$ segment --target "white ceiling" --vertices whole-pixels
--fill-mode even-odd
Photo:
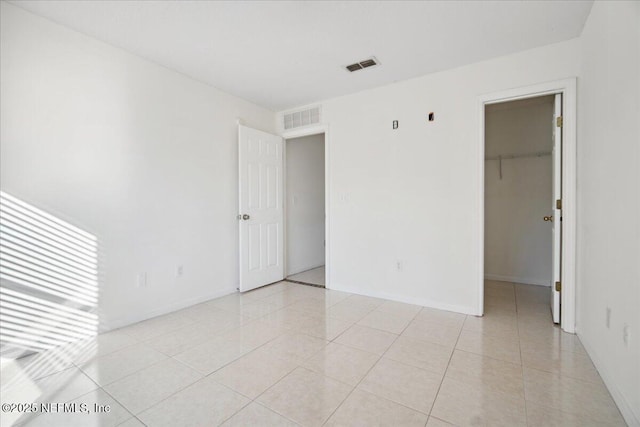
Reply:
[[[122,1],[12,1],[18,6],[180,72],[230,93],[276,111],[314,102],[498,56],[574,38],[579,36],[593,1],[410,1],[306,2]],[[349,73],[342,67],[374,55],[383,64],[378,67]]]

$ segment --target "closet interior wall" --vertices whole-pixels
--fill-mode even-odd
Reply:
[[[553,96],[540,97],[486,106],[485,142],[485,278],[495,280],[549,286],[551,281],[552,261],[551,246],[552,242],[551,225],[542,218],[551,214],[552,188],[552,161],[550,156],[552,147]]]

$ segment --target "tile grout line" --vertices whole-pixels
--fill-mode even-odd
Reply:
[[[253,401],[260,404],[270,410],[288,419],[290,419],[274,409],[264,405],[260,403],[257,399],[266,393],[294,371],[299,368],[302,368],[323,376],[327,375],[322,374],[312,371],[305,367],[298,364],[294,369],[285,375],[270,386],[257,396]],[[359,384],[359,382],[338,406],[329,416],[323,423],[322,425],[324,425],[351,394]],[[358,322],[351,324],[349,327],[339,334],[332,340],[328,341],[330,343],[335,343],[335,341],[353,326]],[[368,371],[365,375],[366,376],[369,372],[378,362],[382,356],[380,356]],[[345,385],[350,386],[350,385],[338,380],[336,380],[330,377],[326,377]],[[315,355],[310,356],[307,360],[315,356]],[[348,297],[342,300],[342,301],[346,300]],[[292,420],[290,420],[297,424],[299,424]],[[356,347],[346,346],[352,348]],[[376,309],[374,308],[370,312]]]
[[[219,425],[223,424],[241,411],[248,406],[253,403],[260,405],[272,412],[273,412],[298,425],[298,423],[292,420],[285,415],[261,403],[257,399],[282,380],[294,371],[300,366],[295,361],[296,367],[291,370],[278,379],[270,386],[254,398],[245,395],[220,382],[214,378],[213,379],[215,382],[237,394],[241,395],[249,400],[249,403],[236,411],[230,416],[221,422]],[[208,375],[211,375],[218,371],[216,370]],[[267,345],[270,341],[262,345]],[[261,347],[261,346],[254,350],[254,351]]]
[[[564,414],[573,414],[572,412],[568,412],[563,409],[551,407],[548,404],[537,401],[531,401],[526,398],[526,384],[524,376],[524,370],[525,368],[524,363],[522,360],[523,382],[525,410],[526,421],[529,423],[528,405],[531,404],[558,411]],[[580,378],[564,374],[560,372],[556,372],[537,367],[527,367],[528,370],[550,374],[559,378],[559,379],[566,378],[579,382],[587,383],[593,385],[599,383],[582,378]],[[575,353],[572,351],[564,351],[560,348],[558,353]],[[552,323],[551,327],[556,328],[555,324]],[[523,341],[519,337],[519,344]],[[565,332],[560,329],[561,334]],[[519,321],[518,323],[518,333],[519,331]],[[522,348],[521,350],[521,356],[522,354]]]
[[[433,402],[429,411],[429,415],[430,417],[434,407],[441,389],[443,383],[450,365],[458,343],[460,337],[464,328],[464,325],[468,319],[469,315],[465,315],[465,318],[462,324],[449,358],[448,362],[437,390],[434,398]]]
[[[417,311],[411,319],[403,329],[396,337],[393,341],[387,348],[378,358],[375,363],[371,366],[360,380],[352,389],[349,393],[329,416],[325,420],[322,425],[324,426],[343,405],[364,380],[380,361],[388,351],[392,347],[409,325],[417,316],[422,310],[422,308]],[[398,405],[398,403],[382,397],[375,394],[372,395],[394,403]],[[381,306],[384,302],[373,309],[369,313],[374,311]],[[421,412],[411,408],[408,408],[414,411],[421,413]],[[408,407],[400,403],[401,406]],[[362,317],[365,318],[368,314]],[[428,419],[429,414],[426,414]],[[346,331],[342,332],[345,333]]]
[[[101,390],[109,396],[131,415],[132,416],[128,418],[122,422],[117,425],[119,425],[123,424],[123,423],[128,421],[132,418],[134,418],[140,422],[142,424],[146,426],[146,424],[141,421],[131,410],[124,405],[124,403],[119,400],[114,396],[102,387],[100,387],[100,391]]]
[[[148,366],[142,368],[123,377],[104,385],[105,386],[99,384],[85,373],[81,367],[75,362],[71,362],[70,368],[75,367],[80,373],[86,377],[97,386],[96,390],[101,390],[112,398],[118,403],[130,414],[137,419],[139,418],[134,414],[121,402],[108,392],[104,387],[152,367],[166,360],[171,359],[201,375],[201,378],[176,391],[148,408],[144,409],[144,411],[153,407],[185,389],[237,360],[242,357],[278,338],[281,334],[266,342],[245,354],[214,371],[208,374],[204,375],[185,363],[171,356],[165,354],[165,358]],[[101,356],[106,356],[136,345],[142,345],[149,348],[145,341],[142,341],[135,337],[131,337],[136,342],[130,346],[126,346],[122,348]],[[89,392],[75,398],[79,398],[89,393]],[[274,295],[284,291],[279,291],[272,294]],[[198,321],[194,320],[193,323],[203,323]],[[270,295],[268,295],[262,298],[268,298]],[[264,315],[259,317],[264,317],[269,314]],[[252,319],[253,320],[257,320],[260,318]],[[122,332],[129,336],[126,332]],[[69,400],[74,400],[74,398]]]
[[[270,386],[259,394],[254,398],[245,395],[221,383],[215,379],[213,379],[216,383],[221,385],[235,393],[236,393],[247,398],[251,402],[239,409],[223,421],[220,425],[227,421],[237,414],[252,403],[255,403],[265,408],[270,411],[275,413],[292,422],[297,425],[299,424],[285,415],[261,403],[257,399],[280,382],[298,368],[308,369],[295,362],[293,363],[297,366],[278,379]],[[314,338],[322,339],[320,338],[312,336],[294,329],[285,332],[259,346],[229,363],[206,375],[205,377],[212,375],[225,367],[245,356],[274,341],[283,335],[290,332],[295,333],[299,333]],[[274,311],[274,313],[301,300],[306,299],[306,297],[297,300],[286,306]],[[334,341],[324,340],[328,342],[332,342]],[[314,354],[308,358],[315,356],[315,352]],[[267,315],[260,317],[266,317]],[[258,320],[258,318],[252,320]]]
[[[333,416],[343,405],[358,387],[362,382],[379,362],[382,358],[385,353],[379,355],[378,359],[371,366],[364,375],[358,382],[354,387],[353,385],[351,390],[334,410],[329,415],[324,421],[321,425],[325,425]],[[392,344],[397,340],[397,336],[396,338]]]
[[[181,388],[147,408],[146,408],[138,413],[141,413],[150,409],[156,406],[170,398],[176,394],[181,392],[191,386],[208,377],[216,372],[246,355],[276,339],[281,335],[279,335],[252,350],[242,355],[208,374],[204,374],[196,369],[181,361],[173,356],[167,356],[167,358],[139,370],[113,382],[106,385],[114,383],[130,376],[169,359],[170,359],[184,366],[202,376],[202,377],[191,383]],[[142,422],[138,417],[138,414],[134,414],[123,404],[105,390],[104,391],[108,394],[137,419]],[[271,313],[268,313],[255,319],[249,319],[249,323],[258,319],[266,316]],[[232,415],[233,416],[253,401],[251,398],[249,403],[241,408]],[[265,298],[285,291],[280,291],[263,297]],[[226,388],[229,388],[217,381],[215,382]],[[243,396],[242,394],[230,389],[232,391]],[[238,328],[233,328],[228,331],[230,331]],[[197,324],[202,322],[193,322]],[[280,309],[273,311],[275,312],[280,310]],[[226,423],[226,420],[222,421]]]
[[[95,381],[87,374],[80,368],[78,368],[82,373],[96,383],[101,388],[103,388],[130,377],[149,368],[153,367],[172,358],[162,353],[160,353],[166,357],[158,361],[152,363],[137,370],[117,379],[103,385],[99,384]]]
[[[181,361],[171,356],[168,357],[188,368],[201,375],[202,377],[180,389],[149,407],[140,412],[141,413],[154,407],[165,401],[180,392],[212,375],[218,371],[233,363],[241,358],[266,345],[283,335],[282,333],[255,348],[243,354],[215,370],[207,374],[204,374],[196,369]],[[237,391],[230,388],[214,379],[213,379],[216,383],[243,397],[247,398],[249,401],[247,404],[240,408],[229,417],[227,419],[223,420],[221,424],[225,422],[250,404],[256,400],[248,397]],[[272,313],[268,313],[258,318],[253,319],[249,319],[249,323],[256,321],[260,318],[268,315]],[[273,311],[276,312],[280,310],[280,309]],[[137,414],[133,416],[137,418]],[[282,378],[281,379],[276,382],[279,382]],[[269,408],[268,409],[273,410]]]
[[[168,396],[145,410],[145,411],[154,407],[168,399],[174,395],[197,383],[209,377],[242,358],[277,339],[285,333],[283,333],[275,337],[253,349],[243,354],[215,370],[207,374],[203,374],[180,360],[174,359],[178,362],[202,375],[203,377]],[[222,424],[234,416],[253,402],[260,404],[256,400],[239,392],[220,382],[214,378],[211,379],[216,382],[215,383],[227,389],[233,393],[242,396],[250,401],[220,423]],[[289,374],[290,372],[275,382],[277,383]],[[271,408],[266,408],[274,412]]]
[[[526,390],[525,378],[524,371],[524,362],[522,356],[522,352],[520,332],[520,316],[518,308],[518,295],[515,283],[512,283],[513,288],[514,292],[516,309],[516,327],[518,339],[518,345],[520,358],[521,372],[522,376],[523,396],[525,415],[525,423],[529,426],[529,419],[527,407]]]
[[[285,415],[261,403],[257,399],[280,382],[298,368],[308,369],[295,362],[293,363],[297,366],[278,379],[270,386],[259,394],[254,398],[252,398],[232,389],[214,378],[213,380],[217,383],[242,396],[250,400],[248,404],[244,406],[223,421],[220,425],[227,421],[238,413],[252,403],[255,403],[281,416],[297,425],[299,425],[296,421],[292,420]],[[283,335],[282,334],[276,337],[237,359],[209,374],[206,376],[212,375],[230,364],[268,344]],[[297,332],[292,330],[291,332]]]
[[[333,339],[329,340],[311,335],[306,332],[295,329],[290,330],[285,327],[274,326],[269,322],[264,323],[273,329],[284,330],[270,339],[213,371],[205,375],[175,357],[162,352],[166,357],[159,361],[144,367],[123,377],[102,386],[95,381],[84,372],[79,363],[75,361],[71,361],[68,367],[58,372],[54,372],[42,378],[47,377],[71,368],[77,369],[79,373],[87,377],[91,382],[96,384],[97,388],[69,400],[70,401],[82,398],[82,397],[100,390],[115,401],[122,406],[125,411],[130,417],[122,421],[119,425],[128,421],[134,418],[143,424],[141,420],[124,405],[104,388],[116,382],[157,365],[162,362],[171,359],[199,374],[201,377],[174,392],[165,398],[140,411],[140,413],[147,411],[159,405],[163,402],[222,369],[257,350],[280,338],[283,334],[292,333],[299,333],[303,335],[326,341],[324,350],[328,344],[333,343],[362,351],[365,351],[359,348],[346,344],[336,343],[336,341],[354,326],[366,327],[378,331],[389,333],[388,330],[357,324],[363,319],[371,313],[379,310],[385,302],[390,300],[381,300],[384,302],[372,308],[355,322],[343,321],[350,324],[344,330],[336,335]],[[214,379],[215,383],[220,385],[231,392],[248,399],[247,403],[220,423],[226,422],[253,403],[261,406],[272,412],[277,413],[286,419],[290,419],[285,415],[281,414],[262,403],[257,401],[257,399],[280,382],[294,371],[299,368],[305,369],[351,387],[350,391],[322,424],[327,424],[332,417],[345,405],[345,403],[353,394],[372,371],[388,353],[407,329],[417,318],[424,308],[420,308],[410,319],[404,327],[395,337],[386,349],[380,354],[366,352],[377,356],[374,362],[354,387],[342,381],[325,375],[321,373],[305,367],[298,361],[294,362],[295,367],[290,371],[286,373],[274,383],[253,399],[248,397],[226,385],[221,383]],[[518,342],[524,398],[525,422],[529,423],[529,415],[527,409],[527,403],[525,386],[526,382],[524,376],[523,350],[522,346],[523,338],[523,333],[528,330],[524,327],[528,324],[523,323],[523,328],[520,328],[520,323],[521,315],[527,318],[533,314],[529,310],[523,311],[521,305],[524,304],[524,308],[529,307],[530,297],[525,294],[520,300],[516,291],[517,284],[510,283],[514,293],[514,302],[516,310],[516,334]],[[269,316],[289,309],[299,311],[290,307],[300,301],[311,299],[320,299],[319,295],[315,295],[296,296],[293,301],[278,308],[255,318],[248,319],[246,324],[231,328],[223,333],[229,332],[240,328],[249,325],[255,326]],[[427,415],[431,418],[431,413],[434,407],[451,364],[454,353],[458,351],[457,347],[462,333],[465,329],[466,324],[470,324],[470,316],[466,315],[461,325],[454,343],[445,369],[434,396],[433,402]],[[95,358],[96,359],[119,352],[140,344],[146,348],[154,349],[147,344],[149,340],[143,341],[131,336],[135,342],[117,349]],[[395,401],[364,390],[359,391],[409,409],[418,413],[425,413]],[[333,318],[325,315],[328,309],[346,300],[356,294],[349,294],[348,296],[330,305],[326,306],[323,313],[318,312],[318,318],[323,319]],[[527,368],[537,371],[545,372],[583,382],[592,383],[579,377],[575,378],[543,369],[533,368]],[[258,303],[265,299],[282,293],[288,290],[284,289],[251,301],[250,298],[248,304]],[[508,363],[503,360],[480,354],[463,350],[459,350],[460,351]],[[395,361],[403,365],[409,366],[430,372],[435,372],[428,369],[422,368],[402,362]],[[191,325],[206,324],[206,322],[202,322],[188,317],[192,321]],[[236,312],[226,311],[211,305],[212,309],[220,310],[226,313],[240,315]],[[315,357],[322,350],[318,350],[304,360]],[[416,338],[416,340],[424,342],[426,344],[437,344],[433,342]],[[175,331],[170,331],[159,336],[175,333]],[[394,313],[381,312],[393,317]],[[325,295],[330,290],[324,290]],[[539,403],[532,401],[531,404]],[[130,336],[124,332],[125,335]]]
[[[106,390],[105,391],[104,386],[98,383],[84,371],[80,365],[75,361],[71,360],[69,365],[64,369],[44,376],[36,379],[38,381],[60,373],[70,369],[75,369],[83,376],[96,385],[96,389],[87,392],[72,398],[64,402],[67,403],[79,399],[89,394],[97,391],[101,391],[110,397],[128,413],[132,416],[122,422],[125,422],[132,418],[137,418],[134,413],[129,410],[122,402],[117,399]],[[96,359],[103,356],[107,356],[115,353],[121,350],[124,350],[140,343],[137,339],[130,337],[136,341],[136,342],[95,358]],[[24,421],[24,423],[29,423],[44,414],[41,414]],[[98,334],[94,337],[100,336]],[[23,423],[17,423],[22,425]],[[130,335],[124,333],[128,336]]]
[[[173,360],[177,362],[200,375],[202,375],[202,377],[184,386],[162,399],[152,404],[152,405],[141,410],[137,413],[133,415],[138,419],[138,415],[148,410],[153,408],[163,402],[170,398],[176,394],[184,390],[202,380],[207,377],[196,370],[185,364],[177,360],[170,357]],[[126,408],[125,404],[121,405]],[[158,365],[155,364],[151,366]],[[137,372],[141,372],[141,370]]]

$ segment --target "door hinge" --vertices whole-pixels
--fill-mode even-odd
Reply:
[[[557,199],[556,202],[556,209],[561,210],[562,208],[562,201],[561,199]]]
[[[563,127],[563,116],[558,116],[556,119],[556,126],[559,127]]]
[[[555,289],[557,292],[561,292],[561,283],[560,281],[556,281],[555,284]]]

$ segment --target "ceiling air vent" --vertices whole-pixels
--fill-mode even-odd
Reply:
[[[352,72],[377,65],[379,65],[379,61],[374,57],[370,58],[350,65],[348,65],[345,67],[348,71]]]
[[[283,119],[284,129],[287,130],[311,125],[320,123],[320,107],[316,106],[308,109],[283,114]]]

